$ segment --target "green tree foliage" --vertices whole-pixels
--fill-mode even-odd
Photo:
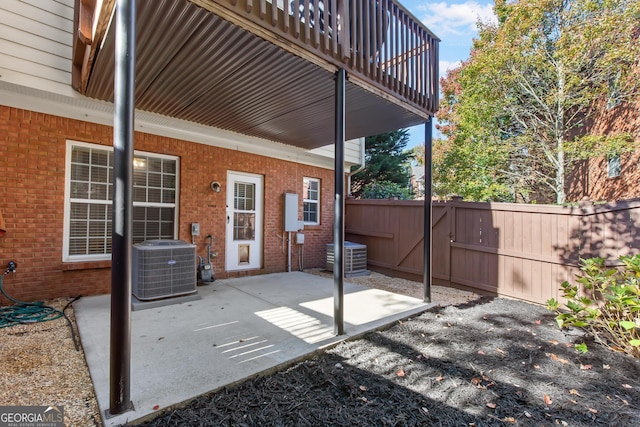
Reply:
[[[421,144],[413,147],[412,147],[409,151],[414,163],[417,165],[424,165],[425,155],[425,148],[423,144]]]
[[[408,189],[410,176],[409,162],[411,158],[411,153],[405,150],[408,140],[408,130],[403,129],[365,138],[365,157],[366,165],[364,169],[352,177],[352,194],[358,198],[363,198],[377,194],[387,194],[379,191],[381,186],[389,186],[388,182],[396,185],[388,191],[395,192],[397,187]],[[375,191],[363,193],[364,188],[376,184]],[[380,196],[376,198],[388,198]]]
[[[434,167],[434,177],[436,181],[456,179],[450,186],[452,191],[472,200],[508,200],[564,203],[565,199],[565,180],[574,160],[585,156],[629,150],[629,139],[619,135],[595,138],[587,133],[589,117],[595,106],[614,105],[637,96],[638,78],[632,74],[638,71],[638,58],[640,54],[640,3],[636,0],[496,0],[495,11],[498,20],[496,24],[481,23],[470,58],[442,80],[443,97],[438,118],[444,124],[440,129],[448,139],[445,156]],[[592,150],[584,150],[585,144],[591,144]]]
[[[507,165],[508,152],[498,133],[493,132],[494,128],[499,126],[498,113],[499,105],[486,99],[484,94],[464,90],[463,85],[468,85],[466,69],[470,60],[460,67],[449,71],[441,81],[441,87],[443,95],[437,117],[441,123],[438,128],[446,138],[435,140],[433,148],[433,171],[434,193],[440,198],[447,198],[453,195],[458,195],[472,201],[511,201],[513,196],[509,180],[500,173]],[[481,74],[478,78],[486,77]]]
[[[360,198],[365,199],[391,199],[404,200],[411,199],[412,195],[407,186],[403,186],[399,184],[388,181],[378,181],[374,182],[371,182],[363,187],[360,193]]]

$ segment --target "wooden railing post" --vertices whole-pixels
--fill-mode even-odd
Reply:
[[[437,47],[440,40],[396,0],[293,0],[285,0],[283,4],[273,0],[190,0],[217,13],[219,3],[241,21],[245,19],[260,28],[259,33],[263,38],[269,32],[274,32],[274,37],[269,39],[283,48],[291,48],[299,56],[310,58],[314,55],[329,62],[330,67],[343,68],[353,76],[370,83],[393,97],[402,97],[404,105],[418,110],[425,119],[436,113],[438,102],[438,66]]]
[[[350,21],[351,20],[350,9],[350,0],[338,0],[339,22],[336,24],[341,30],[335,30],[336,37],[334,37],[334,43],[340,43],[341,49],[340,55],[343,62],[347,62],[348,59],[351,58],[352,40]]]

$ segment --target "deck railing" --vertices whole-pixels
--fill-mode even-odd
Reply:
[[[406,102],[423,113],[434,114],[438,107],[438,38],[408,11],[394,0],[274,0],[214,0],[191,0],[192,2],[212,11],[232,22],[268,39],[302,57],[320,65],[344,68],[353,79],[376,88]]]

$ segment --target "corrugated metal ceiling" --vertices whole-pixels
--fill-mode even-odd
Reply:
[[[143,110],[304,148],[311,149],[333,143],[334,137],[334,77],[332,73],[290,53],[184,0],[139,0],[137,16],[136,67],[136,108]],[[348,81],[346,92],[346,136],[349,140],[423,123],[423,118]],[[113,101],[113,80],[115,29],[112,25],[98,54],[89,79],[86,96]]]

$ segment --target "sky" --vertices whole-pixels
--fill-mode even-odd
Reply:
[[[492,22],[496,20],[493,11],[493,1],[474,0],[454,1],[400,0],[401,4],[411,12],[414,16],[422,21],[433,33],[441,39],[439,50],[439,76],[445,76],[448,69],[455,68],[462,61],[468,58],[472,44],[472,40],[477,36],[476,24],[479,19],[484,22]],[[424,144],[425,135],[424,124],[409,129],[410,139],[407,148]],[[434,127],[434,136],[438,136]]]

